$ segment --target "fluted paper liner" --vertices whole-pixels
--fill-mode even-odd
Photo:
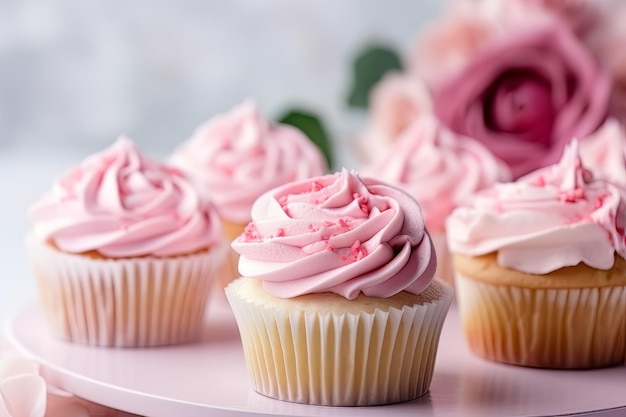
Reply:
[[[240,288],[248,278],[239,278],[225,289],[239,328],[246,362],[254,390],[268,397],[298,403],[339,406],[358,406],[394,403],[418,398],[427,392],[431,381],[441,329],[452,299],[452,290],[443,284],[434,283],[431,291],[438,292],[434,300],[423,304],[407,305],[400,309],[392,307],[385,311],[378,309],[372,312],[344,312],[334,311],[316,312],[309,309],[288,309],[276,304],[268,304],[241,294]]]
[[[488,359],[512,364],[546,368],[599,368],[623,363],[626,338],[626,288],[622,286],[608,286],[595,288],[537,289],[492,284],[471,279],[457,272],[456,277],[456,290],[461,318],[468,343],[473,352]]]
[[[60,338],[76,343],[110,347],[143,347],[183,343],[195,340],[200,334],[209,294],[226,249],[225,245],[188,255],[166,258],[146,257],[123,259],[103,259],[64,253],[32,238],[27,238],[27,245],[39,290],[40,298],[46,318],[54,335]]]

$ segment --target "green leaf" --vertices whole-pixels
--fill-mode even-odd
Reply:
[[[401,59],[398,53],[389,47],[378,45],[371,45],[364,48],[356,57],[353,64],[353,79],[352,86],[347,101],[350,106],[364,109],[368,107],[370,92],[374,86],[380,81],[384,74],[390,71],[402,71],[402,66]]]
[[[329,168],[333,166],[333,160],[332,149],[329,136],[320,118],[313,113],[305,110],[296,108],[288,111],[278,119],[279,122],[290,125],[299,129],[321,150],[325,157]]]

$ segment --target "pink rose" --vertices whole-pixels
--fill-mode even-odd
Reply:
[[[594,132],[607,116],[610,92],[610,78],[598,66],[594,58],[566,27],[554,23],[548,27],[520,33],[485,47],[461,70],[434,87],[433,95],[435,112],[442,122],[454,131],[476,139],[507,163],[515,177],[558,161],[566,144],[574,138],[583,138]]]
[[[551,14],[565,23],[576,34],[582,36],[593,30],[599,25],[601,25],[607,11],[609,2],[602,0],[520,0],[508,0],[509,3],[519,3],[529,7],[537,7]]]
[[[420,80],[405,74],[389,73],[374,87],[370,101],[370,121],[359,143],[360,148],[358,151],[365,162],[370,161],[382,152],[386,151],[401,132],[421,115],[432,112],[432,102],[427,86]]]
[[[0,344],[0,417],[88,417],[92,416],[107,417],[131,417],[131,414],[111,409],[79,398],[67,392],[48,385],[46,380],[39,374],[39,365],[31,359],[20,355],[6,348]]]
[[[613,81],[611,97],[611,113],[617,117],[623,122],[626,121],[626,49],[623,48],[626,43],[626,26],[624,22],[626,18],[626,2],[611,3],[613,6],[606,15],[602,25],[597,28],[590,36],[586,37],[586,41],[590,49],[597,57],[603,67],[609,71],[612,77]]]
[[[36,362],[30,359],[15,354],[2,348],[0,351],[0,417],[43,417],[46,409],[46,385],[45,381],[39,374],[39,368]]]
[[[521,30],[528,30],[533,27],[542,27],[557,21],[558,17],[536,4],[536,0],[508,0],[504,1],[482,0],[457,0],[450,3],[450,7],[444,11],[443,15],[421,33],[407,59],[410,72],[432,84],[463,68],[484,48],[500,39],[507,38]]]
[[[457,12],[443,17],[425,30],[420,36],[408,58],[408,66],[411,73],[429,82],[435,82],[442,77],[463,67],[481,49],[490,41],[499,36],[501,29],[495,20],[487,18],[480,13],[468,12]]]
[[[425,85],[416,79],[396,73],[387,75],[373,90],[371,105],[373,122],[380,128],[380,132],[387,138],[394,138],[398,135],[420,115],[431,110],[432,105],[429,91]]]

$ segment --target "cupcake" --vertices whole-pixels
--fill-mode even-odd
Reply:
[[[421,396],[427,392],[431,380],[441,328],[453,297],[451,288],[434,278],[436,257],[417,202],[399,190],[374,180],[361,178],[344,170],[340,173],[287,184],[267,192],[256,201],[252,209],[252,220],[243,234],[231,244],[240,255],[239,270],[242,276],[226,287],[226,294],[235,316],[241,337],[246,362],[254,390],[268,397],[298,403],[337,406],[356,406],[386,404],[410,400]]]
[[[425,115],[416,119],[399,137],[387,153],[373,163],[363,169],[364,175],[372,175],[400,188],[419,201],[424,217],[425,222],[435,246],[438,259],[437,277],[450,284],[454,283],[451,262],[446,243],[445,220],[454,208],[464,203],[477,191],[501,181],[510,181],[511,173],[503,162],[497,159],[478,142],[468,137],[459,136],[443,126],[432,116]]]
[[[250,212],[253,202],[263,193],[273,188],[295,180],[301,180],[327,173],[325,158],[315,145],[299,130],[287,125],[271,123],[261,116],[255,103],[248,101],[226,114],[215,117],[199,127],[189,139],[176,149],[171,159],[172,163],[188,173],[196,183],[200,192],[214,203],[222,219],[225,237],[229,242],[241,234],[250,220]],[[221,281],[224,286],[238,275],[237,270],[238,255],[232,250],[221,272]]]
[[[491,360],[518,365],[546,368],[599,368],[623,363],[626,337],[626,255],[624,228],[626,221],[625,190],[605,180],[594,178],[594,174],[582,165],[578,152],[578,143],[572,141],[558,164],[537,171],[513,183],[499,184],[478,194],[468,206],[456,209],[447,221],[448,243],[453,256],[459,311],[468,343],[473,353]]]
[[[139,347],[182,343],[194,340],[201,330],[210,288],[226,252],[218,214],[212,206],[200,198],[194,187],[180,171],[144,156],[130,140],[121,138],[109,148],[86,159],[55,182],[52,190],[31,208],[30,213],[34,223],[33,231],[27,238],[27,247],[33,267],[45,316],[54,335],[71,342],[98,346]]]

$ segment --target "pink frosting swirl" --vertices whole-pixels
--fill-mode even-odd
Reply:
[[[416,120],[401,136],[388,153],[362,172],[366,175],[371,174],[404,190],[420,203],[428,229],[432,232],[444,232],[446,218],[454,208],[466,201],[477,191],[500,181],[511,181],[511,174],[507,166],[495,157],[478,142],[470,138],[457,135],[443,126],[433,117],[425,115]]]
[[[255,104],[251,102],[246,102],[227,114],[216,117],[199,127],[190,139],[179,147],[172,157],[172,163],[187,171],[199,184],[199,188],[213,201],[224,219],[237,223],[247,223],[250,219],[250,210],[255,199],[268,190],[288,182],[322,175],[328,170],[323,156],[316,146],[311,142],[299,130],[287,125],[273,125],[261,116]]]
[[[601,179],[594,179],[593,174],[583,167],[578,152],[578,141],[573,141],[566,150],[560,163],[534,172],[513,183],[498,184],[492,188],[479,193],[469,206],[459,208],[452,213],[447,222],[448,242],[451,252],[474,256],[496,251],[499,265],[529,273],[542,274],[582,262],[597,269],[608,269],[612,267],[616,251],[622,257],[626,256],[624,228],[626,224],[625,189]]]
[[[364,179],[345,170],[339,173],[288,184],[270,191],[256,201],[252,210],[252,221],[243,234],[231,244],[240,255],[239,268],[241,275],[262,279],[265,289],[273,295],[284,298],[313,293],[333,292],[353,300],[361,293],[372,297],[386,298],[403,291],[419,294],[430,284],[436,268],[436,259],[431,240],[425,229],[420,208],[416,201],[400,190],[370,179]]]
[[[55,182],[52,190],[31,208],[30,214],[34,222],[34,232],[40,239],[52,241],[60,250],[71,253],[82,253],[94,250],[108,257],[167,256],[189,253],[215,245],[221,237],[221,224],[216,211],[211,205],[201,199],[190,182],[179,170],[148,158],[128,139],[121,138],[109,148],[86,159]]]

